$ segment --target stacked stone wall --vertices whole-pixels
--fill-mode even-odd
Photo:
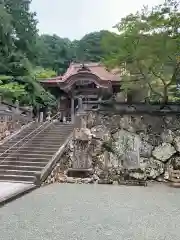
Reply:
[[[96,182],[100,179],[107,178],[115,183],[121,176],[125,167],[129,172],[130,176],[135,179],[139,179],[161,181],[169,181],[169,169],[180,170],[180,117],[176,115],[153,116],[149,114],[137,115],[123,115],[103,114],[96,112],[90,112],[86,119],[86,127],[88,128],[81,129],[82,138],[83,140],[85,134],[89,140],[89,153],[92,163],[92,171],[87,179],[79,179],[69,178],[67,175],[67,170],[72,167],[74,159],[73,160],[75,144],[73,140],[69,143],[65,153],[45,183],[49,183],[57,181],[62,182],[68,182],[89,183]]]

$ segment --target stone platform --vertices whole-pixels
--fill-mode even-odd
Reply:
[[[0,182],[0,205],[2,205],[28,192],[32,190],[36,187],[34,184],[17,183],[11,182]]]

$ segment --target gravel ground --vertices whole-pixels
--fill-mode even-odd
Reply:
[[[135,187],[96,185],[81,185],[56,184],[38,189],[23,197],[0,208],[0,240],[80,240],[172,240],[176,240],[180,239],[180,189],[175,189],[160,185],[146,187]]]

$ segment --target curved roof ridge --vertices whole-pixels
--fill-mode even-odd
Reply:
[[[114,82],[120,81],[120,74],[116,73],[118,72],[108,71],[108,70],[105,66],[105,65],[99,62],[89,62],[79,63],[71,62],[68,68],[64,74],[64,75],[49,79],[48,83],[49,82],[56,82],[54,81],[62,82],[66,82],[69,78],[78,74],[83,67],[83,64],[85,68],[83,70],[84,73],[90,73],[95,75],[100,79],[104,81],[116,81]]]
[[[76,67],[81,67],[83,65],[89,67],[93,67],[102,65],[103,67],[103,64],[99,62],[85,62],[83,63],[71,62],[69,67],[72,65]]]

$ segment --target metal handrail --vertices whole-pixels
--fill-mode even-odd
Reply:
[[[56,114],[53,118],[50,118],[52,119],[48,121],[50,121],[50,124],[49,124],[43,129],[37,133],[30,139],[26,142],[13,152],[11,153],[7,156],[1,161],[0,162],[1,163],[3,163],[7,157],[11,155],[13,153],[14,154],[15,153],[30,141],[40,133],[48,127],[53,123],[51,120],[57,116],[61,114],[62,113],[60,113]],[[53,157],[58,153],[56,153],[51,157]]]
[[[2,141],[0,145],[1,146],[6,143],[6,142],[10,140],[15,136],[18,136],[16,135],[22,132],[22,131],[30,126],[31,126],[32,122],[33,123],[35,122],[33,121],[24,126],[21,126],[23,127],[14,133],[10,135],[4,139]]]
[[[5,160],[7,158],[18,151],[20,149],[35,137],[44,130],[52,124],[53,123],[52,121],[51,123],[52,117],[50,121],[49,119],[50,123],[51,124],[47,124],[45,128],[44,128],[40,131],[35,134],[32,138],[27,141],[13,152],[12,152],[1,161],[0,162],[1,163],[3,163]],[[53,118],[58,115],[57,113]]]
[[[49,120],[45,122],[37,128],[34,130],[29,134],[22,139],[21,139],[16,143],[6,150],[1,154],[0,153],[0,157],[7,152],[17,145],[19,143],[28,137],[36,131],[42,127],[46,124],[47,124],[47,126],[46,127],[46,128],[45,128],[40,131],[30,139],[27,140],[29,141],[27,141],[17,149],[16,150],[15,152],[18,150],[27,143],[40,133],[41,131],[45,129],[49,126],[52,124],[52,120],[60,114],[61,113],[58,113]],[[50,124],[48,124],[46,123],[48,122],[50,122]],[[7,158],[7,156],[3,159],[3,160]],[[12,154],[10,152],[10,154],[8,156]],[[0,162],[4,162],[2,161],[0,161]]]

